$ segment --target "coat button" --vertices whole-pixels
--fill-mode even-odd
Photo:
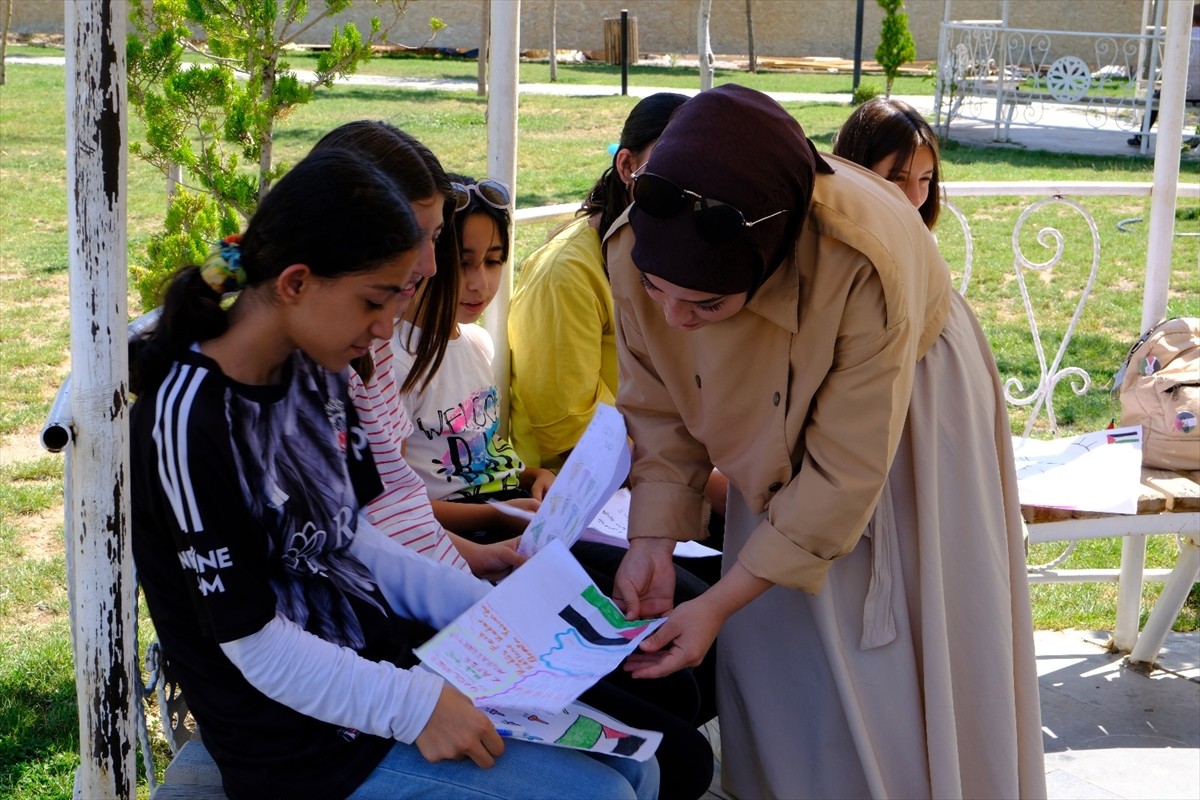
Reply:
[[[777,406],[780,404],[781,398],[780,393],[776,392],[773,396],[773,405]]]
[[[779,491],[783,487],[783,483],[779,482],[773,482],[768,488],[769,492],[773,493]]]
[[[697,388],[701,388],[701,379],[699,375],[695,375],[694,377]]]

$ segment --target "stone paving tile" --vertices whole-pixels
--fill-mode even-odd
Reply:
[[[1046,754],[1045,765],[1049,800],[1191,800],[1200,799],[1200,633],[1170,633],[1156,662],[1157,668],[1148,677],[1125,667],[1123,656],[1107,652],[1107,634],[1083,631],[1040,631],[1035,634]],[[712,785],[701,800],[733,800],[721,789],[719,761]],[[719,735],[716,720],[705,727],[710,738]]]

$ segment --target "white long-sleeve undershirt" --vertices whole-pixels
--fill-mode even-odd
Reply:
[[[278,614],[257,632],[222,644],[221,649],[251,685],[271,699],[316,719],[411,744],[430,719],[443,687],[443,678],[422,668],[400,669],[389,663],[369,661],[348,648],[325,641]],[[451,567],[431,561],[392,541],[360,516],[350,551],[367,566],[394,612],[404,617],[419,620],[437,628],[443,627],[489,591],[491,585]]]

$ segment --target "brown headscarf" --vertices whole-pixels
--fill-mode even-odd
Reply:
[[[730,242],[718,246],[699,236],[690,201],[672,218],[655,218],[633,206],[628,218],[636,237],[631,256],[639,269],[684,288],[717,294],[753,293],[781,263],[806,216],[816,171],[832,173],[832,168],[819,156],[797,121],[772,98],[743,86],[728,84],[698,94],[678,109],[655,146],[645,169],[697,194],[734,206],[751,222],[783,209],[787,212],[744,230]]]

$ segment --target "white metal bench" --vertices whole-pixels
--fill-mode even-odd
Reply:
[[[935,98],[935,127],[944,136],[957,116],[994,122],[994,141],[1007,141],[1014,118],[1027,125],[1063,125],[1062,115],[1046,114],[1053,108],[1072,108],[1093,127],[1145,133],[1146,104],[1153,102],[1143,74],[1153,73],[1162,62],[1163,36],[1153,33],[1081,32],[1005,27],[1000,20],[943,21],[940,29],[939,64]]]
[[[1197,472],[1174,472],[1145,468],[1142,472],[1137,515],[1104,515],[1022,504],[1022,514],[1028,526],[1030,543],[1040,543],[1114,537],[1123,537],[1120,569],[1058,570],[1052,566],[1030,567],[1030,584],[1085,581],[1116,581],[1118,585],[1117,617],[1111,648],[1129,654],[1128,660],[1136,668],[1149,671],[1200,572],[1200,487]],[[1176,535],[1180,551],[1173,569],[1145,570],[1146,535]],[[1165,585],[1142,630],[1138,631],[1142,583],[1147,580],[1164,580]]]
[[[1118,583],[1117,615],[1111,649],[1127,653],[1132,666],[1149,672],[1200,571],[1200,473],[1142,469],[1137,515],[1101,514],[1022,504],[1022,514],[1028,528],[1028,543],[1069,542],[1066,550],[1050,564],[1030,565],[1028,573],[1031,584],[1114,581]],[[1067,379],[1077,395],[1089,390],[1092,378],[1082,369],[1064,364],[1068,347],[1096,279],[1101,257],[1100,236],[1092,216],[1076,201],[1058,194],[1033,202],[1021,213],[1013,232],[1014,269],[1041,372],[1037,386],[1026,395],[1020,381],[1010,377],[1005,384],[1006,399],[1014,406],[1033,406],[1023,435],[1028,436],[1043,409],[1052,433],[1057,431],[1054,403],[1055,389]],[[1087,224],[1091,235],[1091,266],[1069,324],[1052,356],[1048,357],[1026,281],[1027,273],[1046,273],[1062,261],[1064,239],[1056,227],[1041,228],[1038,233],[1038,242],[1055,246],[1053,254],[1043,262],[1030,261],[1019,244],[1023,227],[1048,206],[1063,206],[1073,211]],[[1057,569],[1081,539],[1123,537],[1120,569]],[[1175,535],[1180,552],[1172,569],[1145,569],[1146,539],[1150,535]],[[1145,581],[1165,581],[1165,586],[1139,636],[1141,588]],[[944,205],[959,222],[968,245],[960,289],[965,295],[972,268],[971,232],[965,215],[949,200]]]

